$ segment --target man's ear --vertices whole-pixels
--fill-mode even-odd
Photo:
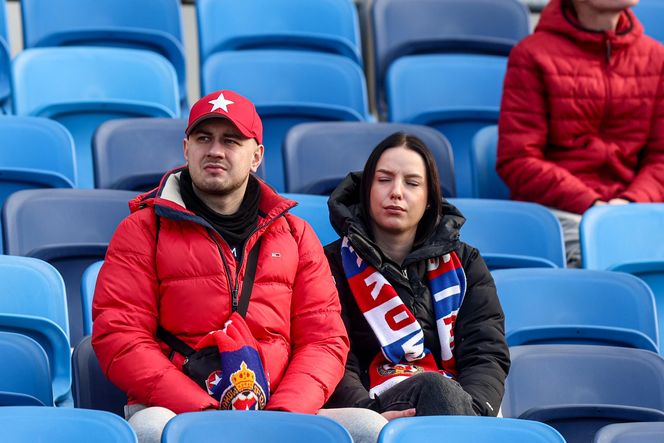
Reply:
[[[251,168],[251,172],[255,173],[262,162],[264,154],[264,147],[262,144],[258,145],[254,152],[252,157]]]
[[[188,163],[188,137],[185,137],[183,140],[183,150],[184,158],[187,165]]]

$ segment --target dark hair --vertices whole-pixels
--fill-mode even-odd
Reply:
[[[431,151],[423,141],[416,136],[397,131],[383,140],[374,148],[368,158],[363,171],[360,187],[360,202],[363,209],[365,220],[370,221],[370,193],[378,161],[385,151],[392,148],[403,147],[413,151],[420,155],[424,162],[428,188],[427,208],[418,226],[416,241],[421,239],[434,229],[442,213],[442,194],[440,186],[439,174],[436,162]]]

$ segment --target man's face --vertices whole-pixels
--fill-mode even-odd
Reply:
[[[599,13],[604,13],[613,12],[617,13],[629,7],[632,7],[638,4],[639,0],[575,0],[575,3],[585,3],[591,8]]]
[[[198,124],[184,141],[184,154],[194,187],[205,196],[213,197],[218,196],[228,196],[238,192],[243,194],[245,189],[249,174],[256,171],[263,158],[263,145],[259,145],[255,139],[248,139],[228,120],[221,118],[214,118]]]

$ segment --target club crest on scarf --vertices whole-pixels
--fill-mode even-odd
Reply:
[[[457,314],[462,302],[466,287],[466,279],[459,259],[454,251],[441,257],[430,259],[427,264],[427,274],[430,291],[432,296],[438,334],[441,345],[441,361],[437,364],[429,350],[424,347],[424,335],[421,327],[414,316],[401,300],[396,291],[380,272],[365,262],[355,251],[345,236],[342,241],[341,253],[343,266],[350,288],[359,307],[381,345],[381,353],[374,358],[370,372],[370,397],[378,395],[408,377],[423,371],[439,371],[451,378],[457,374],[453,355],[454,343],[454,328]]]

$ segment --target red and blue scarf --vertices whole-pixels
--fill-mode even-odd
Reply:
[[[392,285],[372,266],[366,263],[355,251],[345,236],[342,241],[341,253],[343,266],[348,282],[357,304],[381,345],[381,350],[373,360],[369,370],[370,382],[370,397],[372,398],[407,378],[423,371],[437,371],[451,378],[456,378],[456,364],[453,356],[454,342],[454,326],[466,289],[466,277],[457,254],[453,251],[440,257],[427,260],[427,276],[434,307],[437,329],[441,347],[441,362],[436,362],[431,352],[424,347],[424,335],[420,324],[403,302]]]

